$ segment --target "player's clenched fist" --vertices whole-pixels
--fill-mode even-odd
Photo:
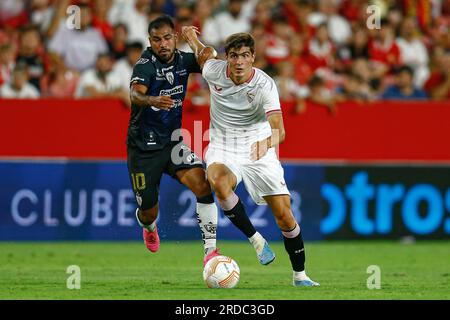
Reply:
[[[174,100],[169,97],[171,96],[156,96],[154,97],[150,97],[150,105],[157,108],[168,111],[169,110],[174,106],[175,102]]]
[[[181,32],[181,34],[184,39],[184,40],[188,42],[194,40],[192,39],[197,39],[197,34],[201,34],[200,33],[197,27],[193,26],[183,26]]]

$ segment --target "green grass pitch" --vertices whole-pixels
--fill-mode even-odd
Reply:
[[[182,242],[162,242],[159,253],[149,253],[142,242],[102,242],[14,243],[0,242],[0,299],[161,299],[165,300],[214,299],[294,299],[298,300],[309,299],[450,299],[450,241],[429,241],[410,244],[380,241],[306,243],[307,271],[311,278],[321,283],[321,287],[311,288],[296,288],[291,286],[291,273],[289,260],[281,242],[272,242],[271,246],[277,255],[276,260],[269,266],[259,265],[252,247],[246,242],[219,241],[222,253],[233,257],[241,267],[241,280],[235,289],[208,289],[202,280],[202,245],[200,241]],[[71,275],[66,272],[68,265],[79,265],[81,272],[81,289],[69,290],[66,286],[67,278]],[[381,271],[381,289],[367,289],[368,274],[366,269],[371,265],[378,265]]]

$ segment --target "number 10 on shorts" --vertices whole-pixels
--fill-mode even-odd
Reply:
[[[144,173],[133,173],[132,172],[131,177],[133,188],[133,190],[143,190],[146,188],[145,181],[145,177]]]

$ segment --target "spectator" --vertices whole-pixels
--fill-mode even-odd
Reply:
[[[11,75],[15,65],[14,54],[13,48],[12,47],[9,43],[5,43],[5,44],[0,45],[0,86],[5,83],[9,82]]]
[[[332,67],[334,63],[334,55],[335,49],[333,43],[329,40],[328,29],[326,24],[321,24],[316,30],[315,36],[307,43],[306,50],[307,59],[313,70],[323,67]]]
[[[362,10],[364,9],[365,12],[366,6],[362,1],[358,0],[343,0],[339,11],[341,15],[347,19],[352,25],[358,23],[358,21],[361,17]]]
[[[36,87],[37,90],[40,91],[40,80],[44,74],[45,70],[45,58],[42,52],[42,46],[40,34],[36,26],[26,26],[21,29],[20,34],[19,51],[16,60],[16,64],[25,64],[28,68],[29,82]]]
[[[203,30],[202,35],[205,42],[214,46],[218,46],[222,45],[226,38],[232,34],[240,32],[246,32],[250,31],[251,27],[250,21],[241,13],[243,4],[243,0],[229,0],[227,10],[218,14],[214,17],[207,20],[203,26]]]
[[[402,66],[396,70],[395,75],[395,84],[388,87],[385,91],[381,96],[381,99],[406,100],[417,99],[426,99],[427,97],[426,93],[421,89],[416,88],[413,83],[413,70],[408,66]]]
[[[128,0],[117,0],[109,12],[109,20],[112,25],[122,23],[126,25],[129,34],[128,41],[133,42],[138,41],[142,43],[143,47],[148,46],[148,33],[147,31],[149,22],[148,15],[150,11],[151,0],[136,0],[132,1]]]
[[[151,3],[151,11],[156,11],[161,13],[161,15],[165,14],[171,16],[175,16],[176,12],[176,6],[182,1],[176,0],[152,0]],[[188,1],[191,2],[193,1]]]
[[[31,24],[38,26],[41,33],[45,34],[50,26],[52,18],[55,13],[54,7],[50,5],[50,0],[32,0],[30,6],[31,11],[30,16]]]
[[[373,100],[373,95],[372,97],[371,91],[369,87],[359,75],[350,72],[346,74],[345,73],[344,78],[343,85],[337,88],[336,92],[337,94],[337,98],[340,102],[349,100],[352,101],[362,102],[366,101]]]
[[[289,55],[289,45],[290,39],[294,32],[292,28],[283,17],[278,17],[273,20],[273,34],[269,34],[267,38],[265,54],[267,59],[269,63],[274,65],[281,61],[286,60]]]
[[[414,70],[414,83],[416,87],[422,88],[430,73],[428,65],[429,59],[427,50],[423,42],[418,36],[418,30],[416,22],[413,18],[405,18],[401,24],[400,37],[395,40],[400,50],[400,58],[403,64],[407,65]]]
[[[111,1],[107,0],[95,0],[93,7],[93,15],[92,26],[101,32],[103,36],[108,42],[112,41],[114,30],[112,26],[108,20],[108,13],[111,7]]]
[[[307,86],[302,86],[295,80],[294,73],[295,72],[289,62],[285,61],[283,62],[279,62],[276,66],[277,72],[277,76],[273,78],[277,86],[280,97],[283,103],[292,104],[294,105],[295,111],[297,113],[303,113],[306,109],[305,99],[309,94],[309,90]]]
[[[336,101],[334,97],[332,92],[325,86],[325,83],[321,77],[314,75],[308,82],[309,91],[309,95],[308,99],[313,102],[319,105],[327,108],[328,112],[335,116],[336,112]]]
[[[44,34],[47,39],[51,39],[60,28],[61,26],[62,21],[65,19],[68,6],[71,4],[69,0],[60,0],[58,1],[57,1],[53,4],[52,17],[49,25]]]
[[[29,80],[26,66],[18,64],[15,67],[12,74],[11,81],[2,85],[0,89],[0,97],[4,98],[19,99],[37,99],[40,95],[37,89],[31,84],[27,81]]]
[[[263,25],[258,24],[253,26],[252,32],[251,32],[255,40],[255,60],[253,66],[262,70],[271,76],[273,76],[275,73],[274,67],[268,61],[265,54],[267,46],[267,35]]]
[[[432,73],[425,85],[425,89],[430,96],[435,99],[440,100],[450,99],[450,51],[446,51],[448,52],[439,53],[437,57],[435,58],[437,67]]]
[[[113,70],[116,74],[120,75],[122,86],[124,90],[129,91],[130,86],[130,82],[134,66],[139,59],[143,51],[143,47],[141,43],[136,41],[131,43],[127,45],[126,53],[126,57],[121,59],[114,64]]]
[[[371,61],[376,63],[372,64],[377,69],[377,74],[381,75],[381,76],[391,71],[396,66],[400,65],[400,52],[399,48],[395,42],[394,31],[392,27],[388,22],[383,20],[381,23],[381,29],[375,29],[374,38],[369,41],[369,56]]]
[[[125,104],[130,105],[129,92],[122,87],[122,75],[116,73],[112,71],[113,63],[111,56],[108,54],[100,54],[97,60],[95,69],[90,69],[84,72],[81,77],[76,92],[76,97],[81,98],[120,98]]]
[[[312,3],[307,0],[299,0],[295,8],[296,12],[297,22],[294,27],[296,31],[307,39],[311,38],[314,34],[315,27],[308,22],[308,18],[312,12],[313,8]]]
[[[339,49],[337,54],[340,61],[344,64],[350,64],[354,60],[360,58],[369,59],[368,42],[368,35],[364,27],[360,27],[355,30],[354,35],[351,40],[349,44],[340,48]]]
[[[334,0],[319,0],[318,5],[318,10],[311,13],[308,17],[308,22],[314,26],[319,26],[324,24],[327,26],[329,35],[334,44],[338,46],[341,45],[346,44],[349,40],[352,34],[349,22],[343,17],[339,15],[338,10],[337,2]]]
[[[0,27],[4,27],[10,29],[16,29],[28,22],[28,18],[26,10],[26,4],[25,0],[2,0],[0,3]]]
[[[272,8],[270,3],[267,1],[259,1],[256,5],[254,15],[252,20],[251,21],[252,25],[254,26],[259,25],[257,26],[262,26],[264,31],[268,33],[273,31],[272,28],[272,24],[271,17],[272,19],[271,10]]]
[[[115,60],[118,60],[125,57],[126,55],[126,48],[128,36],[128,33],[126,25],[120,23],[116,25],[115,24],[114,29],[112,41],[108,43],[109,49],[109,50],[112,54]]]
[[[305,42],[302,36],[298,35],[294,35],[289,43],[289,53],[290,51],[289,61],[294,70],[294,76],[297,82],[302,85],[306,85],[308,81],[313,74],[313,71],[311,67],[308,63],[305,58],[304,49],[304,44]]]
[[[212,15],[212,6],[210,2],[212,2],[209,0],[199,0],[195,2],[195,6],[194,13],[195,21],[194,25],[198,26],[201,32],[203,29],[203,27],[205,23]]]
[[[50,41],[48,47],[49,51],[59,54],[64,60],[67,67],[80,71],[83,71],[93,67],[99,54],[107,52],[108,50],[107,44],[100,32],[91,26],[92,22],[92,15],[91,8],[87,5],[79,5],[80,9],[80,29],[68,29],[64,22],[61,23],[58,30],[55,35]]]
[[[382,82],[380,78],[377,75],[373,68],[372,68],[367,60],[362,58],[357,58],[353,63],[349,71],[359,77],[364,84],[364,86],[368,86],[371,93],[370,95],[375,97],[380,95],[383,91]]]
[[[79,78],[79,74],[75,71],[67,68],[62,58],[56,54],[49,54],[49,62],[48,73],[44,75],[41,81],[41,96],[57,98],[73,98],[75,93]]]
[[[194,15],[193,9],[190,5],[184,4],[186,5],[181,5],[177,7],[176,13],[175,24],[175,29],[178,34],[181,34],[181,30],[183,26],[189,26],[194,25],[193,13]],[[185,42],[183,37],[178,37],[177,42],[177,48],[180,50],[187,52],[192,52],[192,51],[189,45]]]

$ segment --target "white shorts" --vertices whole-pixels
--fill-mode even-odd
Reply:
[[[250,155],[228,152],[221,146],[213,146],[209,144],[205,157],[207,167],[214,163],[220,163],[225,165],[236,176],[237,182],[236,186],[243,180],[246,189],[256,204],[261,205],[267,204],[263,197],[271,195],[290,195],[284,179],[284,171],[276,154],[274,148],[269,149],[266,155],[262,158],[254,162],[250,160]]]

